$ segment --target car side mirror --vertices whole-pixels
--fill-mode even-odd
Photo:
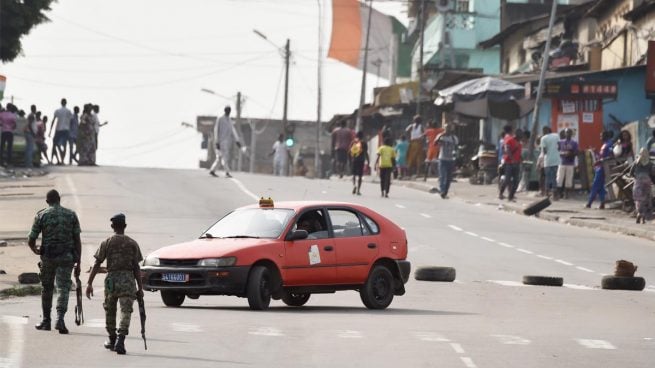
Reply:
[[[298,230],[292,231],[287,235],[287,239],[285,239],[291,241],[298,240],[302,240],[308,238],[309,233],[305,230],[300,229]]]

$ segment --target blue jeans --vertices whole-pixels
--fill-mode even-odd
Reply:
[[[451,182],[453,178],[453,173],[455,164],[455,160],[445,160],[439,159],[439,176],[440,192],[442,196],[447,195]]]
[[[547,193],[552,193],[557,187],[557,181],[556,179],[558,166],[551,166],[547,167],[544,167],[545,181],[545,188]]]
[[[589,195],[588,204],[590,207],[593,202],[597,196],[599,196],[601,203],[605,201],[605,197],[607,193],[605,186],[605,176],[604,171],[602,167],[598,168],[595,168],[595,173],[591,190]]]
[[[30,133],[26,133],[25,136],[25,140],[26,144],[25,149],[25,167],[29,168],[33,168],[33,164],[34,142],[34,136]]]

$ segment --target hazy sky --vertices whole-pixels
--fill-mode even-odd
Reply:
[[[50,118],[63,96],[69,100],[69,107],[91,102],[101,105],[100,119],[110,123],[101,130],[98,163],[108,165],[195,168],[201,155],[199,135],[192,129],[182,127],[181,122],[195,123],[196,115],[219,114],[227,102],[234,106],[237,90],[245,95],[244,116],[281,119],[283,102],[283,61],[278,49],[253,33],[254,28],[265,34],[272,43],[283,46],[287,37],[291,40],[292,62],[290,70],[289,119],[316,120],[318,39],[318,4],[313,0],[58,0],[48,14],[52,22],[39,26],[23,39],[24,53],[13,62],[0,66],[0,73],[8,77],[4,103],[14,96],[16,105],[25,110],[33,103]],[[362,72],[330,59],[324,59],[322,120],[327,122],[335,113],[351,113],[358,105]],[[394,1],[375,6],[381,11],[397,16],[404,23],[405,2]],[[324,32],[323,47],[328,48],[330,33],[330,1],[322,0]],[[386,80],[369,75],[367,93],[369,102],[373,86],[387,84]],[[200,88],[208,88],[227,98],[201,93]]]

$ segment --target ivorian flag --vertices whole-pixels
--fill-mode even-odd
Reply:
[[[6,78],[4,75],[0,75],[0,102],[3,98],[4,92],[6,84]]]
[[[364,51],[366,43],[366,39],[369,11],[372,11],[371,18],[367,72],[379,75],[384,78],[389,78],[391,68],[397,68],[397,61],[399,38],[393,35],[404,32],[404,28],[395,18],[386,15],[357,0],[332,0],[332,29],[330,46],[327,57],[335,59],[359,69],[363,69]]]

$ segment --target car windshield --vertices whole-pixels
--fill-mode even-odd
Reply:
[[[201,237],[205,238],[278,238],[286,226],[289,220],[293,215],[294,211],[290,209],[275,209],[247,208],[232,212],[221,219],[205,232]]]

